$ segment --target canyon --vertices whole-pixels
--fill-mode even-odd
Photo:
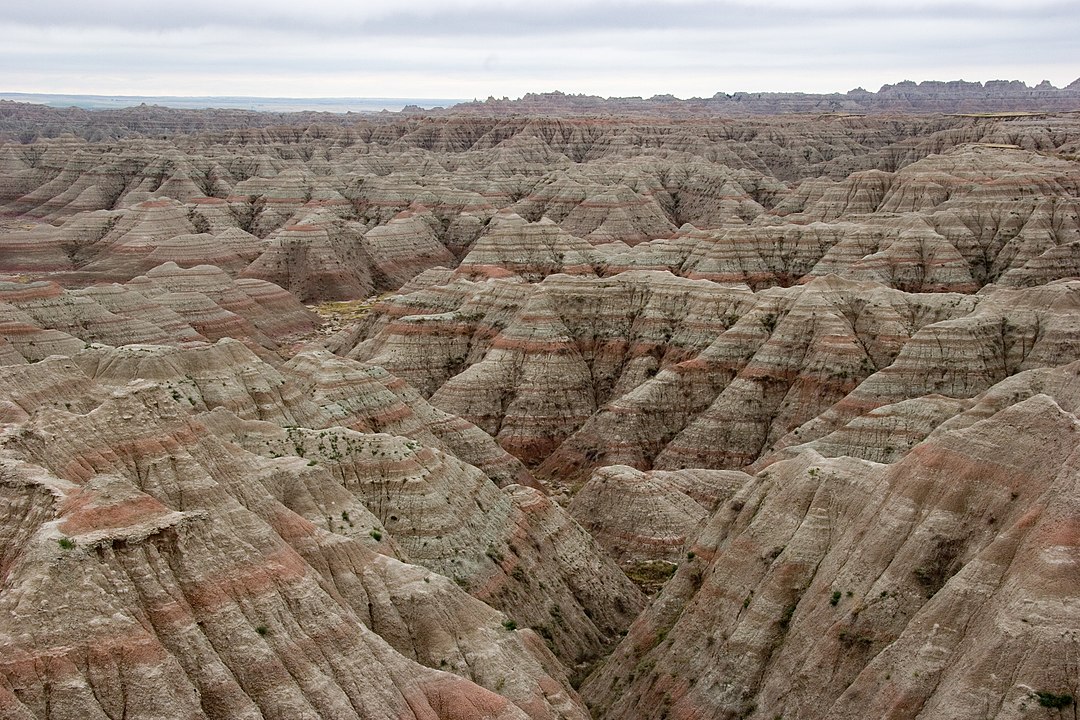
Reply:
[[[554,94],[379,115],[175,110],[61,110],[0,101],[0,718],[404,718],[677,719],[1073,717],[1080,680],[1080,89],[1005,83],[908,83],[834,96],[739,94],[702,100],[599,98]]]

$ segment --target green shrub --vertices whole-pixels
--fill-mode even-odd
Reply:
[[[509,631],[513,631],[517,629],[517,624],[513,619],[508,619],[503,621],[502,625],[505,629]]]
[[[630,580],[647,592],[657,592],[673,575],[678,568],[675,564],[660,560],[654,561],[638,561],[624,568],[624,572]]]
[[[269,628],[265,625],[259,625],[254,629],[259,635],[264,637],[269,634]]]
[[[836,606],[839,602],[842,596],[842,592],[837,590],[833,592],[830,601],[830,606]]]
[[[58,541],[59,546],[63,549],[68,550],[72,549],[76,547],[76,542],[72,539],[65,537],[61,537]]]
[[[786,606],[779,621],[780,630],[786,631],[789,626],[794,614],[796,610],[796,604],[793,603]]]
[[[373,539],[377,541],[381,541],[382,537],[381,531],[377,529],[372,529],[369,534]]]
[[[1071,706],[1075,700],[1072,695],[1065,693],[1059,694],[1047,691],[1037,691],[1036,695],[1041,706],[1053,709],[1062,709]]]

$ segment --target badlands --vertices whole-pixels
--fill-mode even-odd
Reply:
[[[347,116],[168,110],[76,111],[0,102],[0,718],[74,720],[385,718],[396,719],[1075,718],[1080,692],[1080,89],[925,83],[860,94],[608,102],[555,94],[434,112]]]

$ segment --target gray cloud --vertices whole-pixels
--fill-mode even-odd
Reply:
[[[918,20],[930,23],[946,22],[960,24],[976,19],[1025,24],[1035,21],[1063,23],[1080,21],[1080,5],[1070,0],[1019,3],[962,1],[942,2],[784,2],[780,1],[742,2],[727,0],[594,0],[516,4],[481,2],[411,2],[407,6],[333,1],[309,5],[278,1],[221,3],[207,0],[160,4],[148,8],[145,2],[113,0],[91,3],[66,0],[43,3],[19,3],[5,10],[5,21],[37,27],[89,27],[155,31],[225,27],[240,31],[256,29],[280,30],[295,34],[408,37],[508,35],[587,34],[603,30],[672,30],[704,28],[752,29],[766,27],[803,27],[849,21],[860,17],[883,23],[899,20]]]
[[[1080,2],[1037,1],[1023,5],[1003,0],[931,3],[908,0],[802,2],[775,0],[752,2],[685,0],[555,0],[511,6],[486,0],[414,0],[408,6],[338,1],[304,4],[271,0],[222,3],[200,0],[156,6],[117,0],[92,3],[59,0],[8,7],[1,21],[0,69],[6,90],[161,94],[332,95],[479,97],[552,89],[603,94],[710,95],[719,89],[833,91],[911,79],[1049,79],[1063,85],[1080,73],[1075,28],[1080,26]]]

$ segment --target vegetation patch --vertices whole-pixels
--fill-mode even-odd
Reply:
[[[1073,695],[1065,693],[1059,694],[1047,691],[1037,691],[1036,696],[1041,706],[1053,709],[1063,709],[1072,705],[1074,701]]]
[[[677,565],[664,561],[639,561],[623,567],[626,576],[648,594],[652,594],[658,591],[673,575],[677,569]]]

